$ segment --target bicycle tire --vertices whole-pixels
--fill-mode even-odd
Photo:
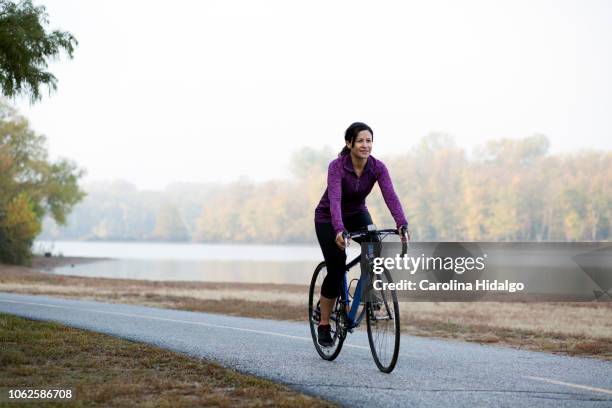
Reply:
[[[342,323],[338,317],[339,307],[339,302],[337,298],[330,320],[332,327],[332,336],[335,344],[331,347],[323,347],[318,343],[317,328],[319,322],[316,318],[316,310],[320,296],[320,287],[327,271],[325,262],[321,262],[315,269],[311,281],[309,292],[309,305],[308,312],[311,334],[315,348],[320,357],[328,361],[333,361],[340,353],[346,335],[342,333],[343,328],[341,327]]]
[[[395,290],[387,290],[385,291],[380,291],[381,300],[375,303],[371,302],[367,303],[366,319],[368,339],[372,355],[375,363],[381,372],[386,373],[392,372],[398,360],[400,344],[400,321],[399,306]],[[389,272],[386,269],[378,278],[389,283],[393,282]],[[390,328],[394,337],[390,342],[385,342],[385,334]],[[376,303],[382,312],[382,318],[374,319],[375,313],[379,312],[374,308]],[[393,350],[386,350],[387,345],[392,346]]]

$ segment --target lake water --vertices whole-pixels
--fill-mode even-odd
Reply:
[[[164,243],[116,242],[36,241],[34,248],[39,253],[48,251],[65,256],[111,258],[103,261],[64,266],[53,269],[51,273],[79,276],[150,280],[274,283],[309,284],[313,270],[322,259],[319,246],[295,245],[254,245],[220,244]],[[359,245],[353,245],[350,249],[349,255],[359,253]]]

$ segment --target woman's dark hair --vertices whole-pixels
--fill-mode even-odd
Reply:
[[[367,124],[360,122],[354,122],[346,129],[345,134],[345,141],[350,143],[352,147],[359,132],[366,130],[371,133],[373,139],[373,132],[371,128]],[[342,150],[339,154],[339,157],[347,155],[350,153],[350,149],[345,145]]]

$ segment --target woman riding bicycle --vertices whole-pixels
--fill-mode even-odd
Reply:
[[[383,162],[370,155],[373,141],[373,131],[368,125],[356,121],[345,130],[345,145],[338,158],[329,163],[327,187],[315,211],[315,228],[318,241],[321,247],[327,268],[327,274],[321,288],[320,310],[321,314],[320,321],[317,331],[320,346],[328,347],[333,344],[329,320],[331,312],[337,298],[340,294],[342,281],[344,277],[346,262],[345,244],[343,234],[348,231],[355,231],[373,223],[365,203],[365,199],[377,181],[384,199],[398,228],[407,227],[407,222],[400,202],[395,192],[387,169]]]

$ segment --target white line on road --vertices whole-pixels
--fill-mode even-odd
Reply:
[[[601,388],[594,387],[566,382],[546,378],[530,376],[526,376],[525,378],[549,383],[558,385],[562,385],[575,388],[598,392],[612,395],[612,390]]]
[[[154,320],[164,321],[197,325],[202,326],[233,330],[274,336],[302,340],[311,341],[311,338],[261,330],[251,329],[222,325],[193,321],[166,318],[129,313],[108,311],[92,309],[76,309],[66,306],[50,304],[0,299],[0,302],[20,304],[48,307],[81,311],[129,317],[142,318]],[[612,390],[560,381],[541,377],[529,376],[523,378],[559,385],[612,395]],[[344,346],[360,349],[369,350],[369,347],[347,344]]]
[[[155,320],[191,324],[195,325],[247,332],[274,336],[301,340],[312,341],[312,339],[307,337],[297,336],[280,333],[275,332],[244,328],[222,325],[200,322],[159,317],[128,313],[107,311],[92,309],[76,309],[66,306],[50,304],[0,299],[0,302],[12,303],[39,306],[50,307],[73,310],[122,316],[129,317],[143,318]],[[344,346],[353,348],[369,350],[368,347],[349,344],[345,344]]]

